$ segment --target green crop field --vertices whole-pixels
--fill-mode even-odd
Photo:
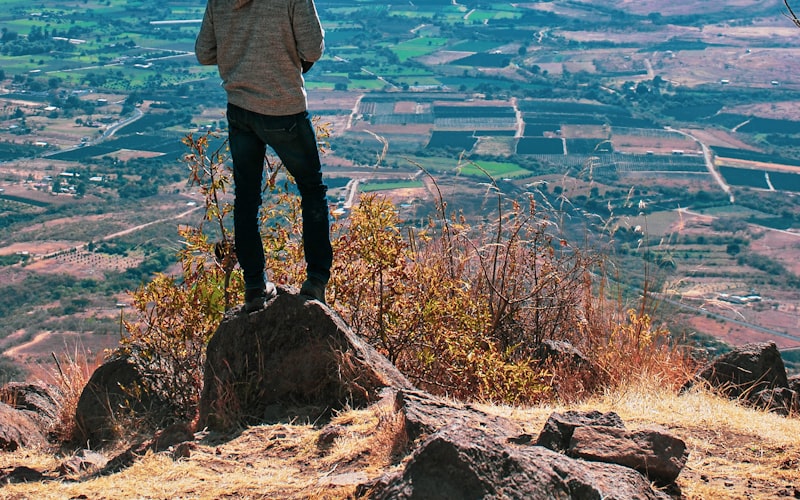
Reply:
[[[397,55],[399,60],[403,62],[411,58],[431,53],[446,45],[448,39],[444,38],[425,37],[421,37],[396,44],[392,47],[392,51]]]
[[[516,178],[530,176],[531,172],[514,163],[508,162],[500,162],[480,160],[465,164],[461,168],[462,175],[479,176],[486,176],[486,172],[492,177],[496,179],[505,178]],[[486,170],[485,174],[482,170]]]
[[[363,192],[371,192],[391,190],[397,189],[418,188],[424,187],[424,183],[421,181],[413,181],[400,180],[396,181],[391,181],[369,182],[360,184],[359,189]]]
[[[493,20],[506,19],[517,19],[523,16],[519,11],[512,12],[508,11],[499,11],[478,9],[470,14],[467,20],[474,23],[481,23]]]

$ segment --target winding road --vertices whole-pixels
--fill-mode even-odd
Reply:
[[[733,204],[735,200],[733,193],[720,174],[715,168],[711,152],[707,145],[705,144],[692,134],[666,125],[665,130],[678,133],[693,140],[701,146],[705,162],[706,168],[723,191],[728,195],[731,204]]]

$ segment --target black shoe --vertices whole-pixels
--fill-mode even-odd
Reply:
[[[307,278],[300,289],[300,294],[309,298],[320,301],[321,303],[326,304],[325,295],[326,284],[319,280],[314,278]]]
[[[263,308],[266,301],[276,296],[277,292],[274,284],[268,281],[264,289],[245,289],[245,295],[244,310],[249,313]]]

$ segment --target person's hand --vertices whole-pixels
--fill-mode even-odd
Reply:
[[[306,73],[310,70],[314,63],[309,61],[301,60],[302,72],[302,73]]]

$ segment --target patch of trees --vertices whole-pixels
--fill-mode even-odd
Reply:
[[[747,252],[738,254],[737,263],[742,266],[746,265],[764,272],[772,277],[772,281],[778,284],[793,287],[800,287],[800,278],[789,271],[782,263],[775,259],[761,254]]]
[[[29,35],[25,38],[21,37],[16,33],[3,28],[3,35],[0,39],[0,53],[9,56],[20,56],[27,55],[44,54],[56,51],[59,52],[75,52],[76,46],[61,38],[54,38],[47,30],[37,26],[33,26]]]
[[[8,266],[18,264],[18,263],[27,261],[29,257],[27,255],[15,254],[9,255],[0,255],[0,266]]]
[[[24,380],[24,372],[15,361],[4,355],[0,355],[0,386],[4,385],[12,381],[20,381]]]

